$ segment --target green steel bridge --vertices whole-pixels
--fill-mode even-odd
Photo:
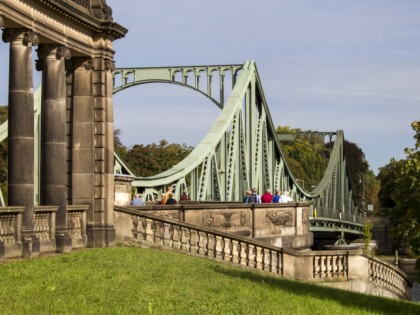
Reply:
[[[261,81],[254,61],[247,61],[243,64],[227,65],[193,66],[134,68],[116,68],[113,77],[113,92],[117,93],[136,85],[150,83],[165,83],[178,85],[192,89],[210,99],[220,110],[220,114],[209,131],[195,149],[182,161],[171,168],[157,175],[149,177],[136,177],[119,157],[115,155],[115,174],[135,176],[133,184],[149,200],[153,200],[155,196],[159,196],[171,185],[177,200],[184,188],[188,188],[192,200],[205,201],[209,200],[230,202],[242,200],[245,191],[254,186],[261,192],[268,188],[277,188],[289,192],[294,201],[303,201],[312,203],[310,218],[311,231],[316,233],[331,232],[340,234],[349,233],[355,236],[362,233],[364,214],[356,202],[350,186],[343,147],[344,143],[343,131],[326,133],[334,142],[326,172],[317,187],[310,191],[305,190],[293,175],[286,161],[265,97]],[[39,151],[41,88],[35,92],[35,129],[38,133],[34,144]],[[37,205],[39,191],[39,167],[35,167],[35,201]],[[0,142],[7,138],[7,121],[0,126]],[[34,164],[39,165],[38,153]]]

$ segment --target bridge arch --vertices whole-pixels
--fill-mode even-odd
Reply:
[[[334,133],[335,141],[325,174],[317,187],[311,192],[305,191],[293,175],[284,157],[266,101],[256,66],[253,61],[246,61],[244,65],[222,66],[206,66],[116,69],[114,76],[114,93],[135,85],[156,82],[162,82],[175,84],[190,88],[210,98],[215,103],[220,105],[221,112],[208,133],[188,157],[168,170],[154,176],[134,179],[133,185],[137,187],[150,199],[163,192],[168,185],[172,185],[178,199],[182,187],[189,186],[191,195],[194,200],[210,200],[233,201],[241,200],[245,190],[253,186],[261,192],[268,188],[279,188],[283,191],[288,190],[295,201],[309,201],[313,203],[311,220],[320,222],[321,217],[329,223],[317,228],[333,230],[345,219],[354,229],[355,233],[360,233],[361,227],[360,213],[352,194],[347,174],[343,147],[344,135],[341,130]],[[220,93],[219,101],[212,97],[211,84],[206,84],[207,88],[204,92],[199,86],[201,71],[205,71],[206,75],[212,75],[214,71],[219,71],[220,91],[223,91],[223,70],[232,70],[232,93],[224,103],[224,93]],[[194,85],[188,79],[189,73],[194,74]],[[181,79],[176,80],[176,73],[181,73]]]

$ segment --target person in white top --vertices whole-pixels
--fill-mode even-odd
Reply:
[[[289,192],[288,191],[284,191],[284,193],[285,194],[281,195],[280,202],[284,203],[288,202],[292,202],[294,200],[289,196]]]

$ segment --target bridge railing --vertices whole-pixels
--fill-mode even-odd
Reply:
[[[266,271],[270,273],[308,281],[321,283],[324,285],[358,292],[367,293],[395,298],[410,299],[410,284],[404,272],[384,262],[364,254],[360,250],[342,251],[296,251],[279,248],[256,240],[197,226],[128,208],[116,207],[114,211],[114,221],[117,234],[117,239],[126,243],[149,247],[157,247],[186,253],[249,268]]]
[[[132,242],[154,247],[164,247],[179,251],[187,252],[193,255],[204,256],[208,258],[232,263],[266,271],[277,274],[283,274],[282,256],[282,249],[265,243],[226,233],[177,221],[166,219],[156,215],[141,213],[137,211],[124,208],[123,212],[130,215],[130,222],[122,221],[121,216],[115,217],[115,223],[117,234],[121,240]]]
[[[317,207],[311,207],[310,212],[310,217],[314,219],[319,218],[327,218],[340,221],[353,222],[351,223],[363,224],[364,222],[364,215],[361,213],[353,213],[346,211],[337,211],[333,209],[329,208],[316,206]]]

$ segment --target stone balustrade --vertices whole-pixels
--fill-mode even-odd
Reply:
[[[117,233],[117,239],[126,243],[149,247],[156,247],[188,253],[189,255],[200,256],[249,268],[266,271],[275,274],[317,283],[327,286],[387,297],[410,299],[410,284],[404,272],[386,263],[364,254],[360,250],[314,251],[307,250],[297,251],[280,248],[252,238],[248,238],[167,218],[130,208],[115,207],[114,220]]]
[[[369,280],[379,286],[387,289],[394,292],[398,292],[400,296],[408,298],[406,293],[407,287],[407,278],[405,274],[399,269],[391,265],[379,260],[369,256],[366,256],[369,262]]]
[[[66,205],[67,227],[65,230],[58,231],[56,227],[56,214],[58,210],[58,206],[38,206],[34,207],[33,223],[33,230],[29,231],[25,230],[22,224],[22,217],[26,207],[0,207],[0,259],[4,259],[25,256],[25,248],[24,244],[25,238],[25,233],[28,233],[36,239],[37,253],[54,252],[58,250],[57,239],[61,233],[67,233],[71,239],[69,247],[71,249],[86,247],[87,241],[86,224],[86,213],[89,209],[89,205]]]
[[[56,206],[39,206],[34,208],[34,215],[35,219],[34,228],[34,233],[37,238],[41,241],[50,240],[55,238],[55,218],[58,207]]]
[[[87,240],[86,225],[86,214],[89,208],[89,205],[69,205],[66,207],[67,217],[67,231],[72,240],[72,248],[79,248],[86,247]]]
[[[117,236],[120,240],[142,244],[149,246],[170,248],[176,251],[188,252],[193,255],[203,256],[216,260],[229,262],[278,274],[282,274],[282,249],[262,242],[211,229],[201,227],[164,218],[151,214],[140,214],[134,210],[125,210],[132,214],[127,216],[118,212],[116,219]]]
[[[287,248],[308,248],[312,246],[313,242],[313,235],[309,230],[309,204],[300,202],[269,204],[248,204],[240,202],[213,202],[209,203],[191,202],[168,206],[170,205],[161,206],[159,205],[132,208],[138,211],[160,216],[165,218],[178,220],[193,225],[220,231],[240,236],[249,237],[278,247]]]
[[[11,257],[15,257],[19,252],[19,256],[22,252],[21,236],[22,222],[22,215],[26,207],[1,207],[0,210],[0,258],[2,257],[6,258]]]

